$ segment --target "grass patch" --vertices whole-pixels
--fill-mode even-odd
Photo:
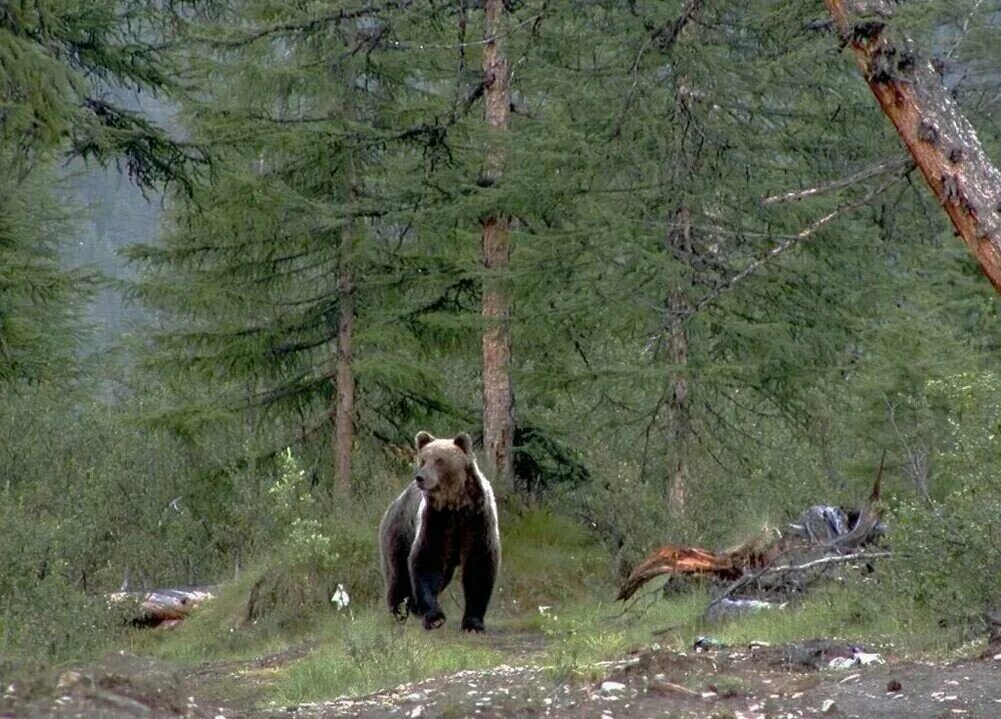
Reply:
[[[502,527],[503,549],[501,577],[494,607],[500,606],[509,615],[536,611],[538,606],[580,601],[612,590],[611,561],[607,553],[579,523],[538,507],[510,513]]]
[[[307,657],[279,670],[273,680],[272,699],[281,704],[293,704],[345,695],[363,694],[382,688],[466,669],[486,669],[503,663],[507,655],[487,647],[480,637],[461,633],[457,628],[446,628],[433,632],[425,632],[418,622],[398,623],[383,613],[370,610],[358,616],[340,617],[327,623],[322,632],[321,646]]]
[[[910,602],[896,599],[878,587],[860,582],[850,582],[846,584],[816,587],[801,604],[782,610],[759,612],[726,622],[699,628],[726,643],[739,646],[754,641],[763,641],[775,644],[816,637],[842,639],[865,646],[890,648],[902,655],[938,654],[956,647],[957,634],[944,630],[928,612]]]

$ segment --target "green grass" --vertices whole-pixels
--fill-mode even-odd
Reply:
[[[383,613],[370,610],[359,616],[343,617],[327,623],[320,633],[320,646],[307,657],[279,670],[273,678],[271,699],[285,705],[345,695],[363,694],[382,688],[466,669],[486,669],[504,663],[506,655],[486,647],[476,637],[464,634],[453,628],[444,628],[432,633],[424,631],[418,622],[398,623]]]

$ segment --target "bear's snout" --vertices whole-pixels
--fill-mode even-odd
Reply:
[[[419,471],[415,474],[414,481],[418,487],[423,488],[426,480],[426,476],[423,471]]]

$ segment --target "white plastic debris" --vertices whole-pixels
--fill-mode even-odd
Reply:
[[[879,653],[867,653],[857,649],[853,651],[853,657],[856,664],[863,666],[882,664],[886,664],[884,659]]]

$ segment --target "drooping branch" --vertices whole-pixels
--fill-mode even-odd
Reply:
[[[1001,293],[1001,173],[986,154],[972,125],[962,114],[931,63],[917,52],[911,39],[890,30],[888,23],[894,12],[894,4],[885,0],[824,0],[829,12],[844,42],[851,47],[864,77],[884,112],[894,125],[922,173],[960,235],[995,288]]]

